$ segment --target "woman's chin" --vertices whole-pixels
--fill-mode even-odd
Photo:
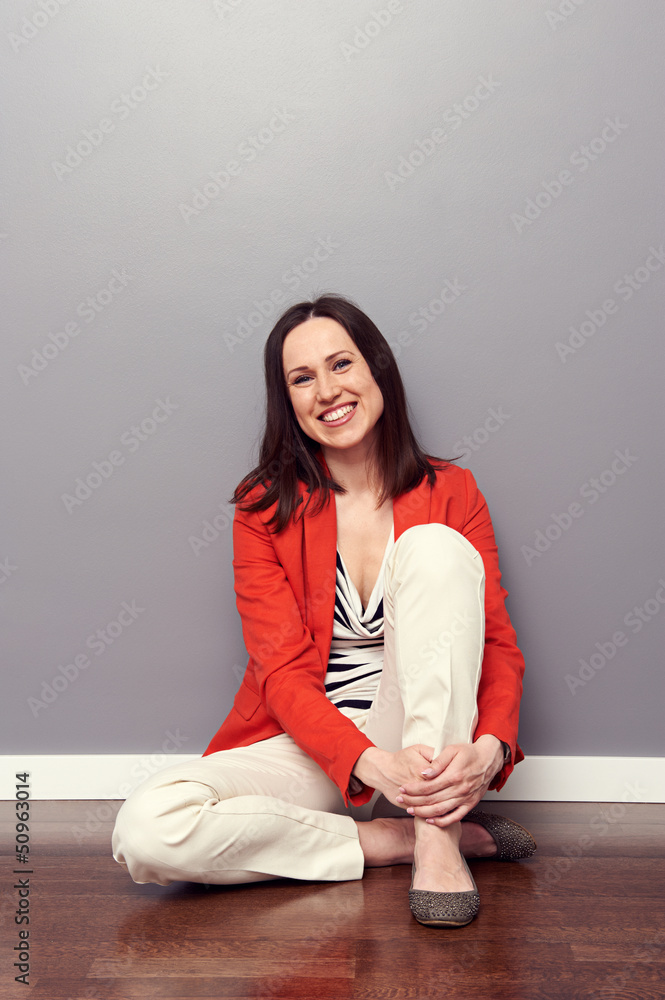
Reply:
[[[339,434],[322,437],[320,440],[323,451],[332,453],[339,452],[357,452],[358,461],[363,460],[373,444],[374,436],[372,430],[364,434],[358,434],[350,431],[348,434]]]

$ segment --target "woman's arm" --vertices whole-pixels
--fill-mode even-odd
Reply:
[[[374,744],[326,697],[324,679],[326,670],[310,632],[303,618],[296,595],[276,552],[272,535],[260,515],[236,508],[233,528],[234,550],[234,584],[245,644],[250,657],[245,680],[257,689],[258,697],[268,713],[323,770],[340,789],[346,803],[362,804],[371,797],[374,788],[364,787],[358,793],[348,789],[352,768],[359,755]]]
[[[493,528],[487,504],[470,471],[464,470],[466,482],[466,510],[463,534],[482,555],[485,571],[485,649],[477,699],[478,720],[474,736],[474,743],[481,735],[490,734],[508,745],[510,752],[509,760],[501,765],[490,785],[492,789],[501,789],[515,765],[525,757],[517,743],[519,711],[523,688],[524,658],[517,644],[516,635],[505,605],[508,594],[501,584],[498,551]]]

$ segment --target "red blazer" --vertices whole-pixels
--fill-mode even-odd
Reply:
[[[361,805],[369,800],[374,790],[365,785],[356,795],[348,792],[352,768],[363,751],[374,744],[327,699],[324,683],[332,637],[336,576],[336,512],[334,497],[316,516],[310,511],[276,535],[265,527],[275,508],[253,514],[236,507],[233,526],[235,589],[249,661],[230,713],[203,754],[249,745],[286,731],[341,790],[346,804]],[[484,734],[493,734],[511,747],[511,760],[495,777],[490,788],[501,789],[514,765],[525,758],[517,743],[518,719],[524,663],[505,605],[506,591],[501,585],[496,544],[487,505],[470,472],[451,465],[439,472],[433,488],[424,480],[417,488],[393,500],[395,541],[411,525],[435,522],[446,524],[463,534],[481,554],[485,570],[485,648],[478,694],[478,720],[473,740]]]

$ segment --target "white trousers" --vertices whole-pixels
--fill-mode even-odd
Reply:
[[[132,793],[118,811],[112,842],[114,859],[128,870],[134,882],[167,885],[177,880],[219,884],[245,883],[278,878],[343,881],[363,878],[364,860],[355,820],[368,820],[378,815],[405,816],[404,809],[392,804],[377,790],[366,805],[347,807],[338,788],[312,759],[284,733],[246,747],[225,750],[166,768],[151,777]],[[481,555],[459,532],[438,523],[411,527],[398,538],[385,564],[384,593],[385,656],[377,694],[369,710],[341,709],[377,747],[393,752],[418,743],[434,747],[435,755],[451,743],[471,742],[477,721],[476,701],[484,648],[484,570]]]

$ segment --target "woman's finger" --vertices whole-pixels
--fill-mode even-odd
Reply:
[[[426,822],[430,825],[434,825],[440,828],[444,828],[462,820],[473,807],[466,804],[462,804],[457,808],[444,816],[432,817],[426,818]]]
[[[472,797],[476,795],[482,796],[484,789],[464,787],[453,790],[445,790],[434,795],[426,796],[398,796],[403,800],[399,804],[412,814],[411,810],[415,810],[418,815],[423,807],[432,808],[439,813],[446,812]]]
[[[445,801],[453,798],[459,795],[459,791],[445,786],[439,786],[422,790],[418,793],[412,794],[406,792],[402,793],[398,793],[398,800],[406,806],[428,805],[437,802]]]
[[[444,819],[448,822],[455,822],[449,818],[458,812],[460,808],[466,809],[466,801],[456,797],[456,799],[445,803],[436,803],[414,807],[409,807],[408,814],[423,819]]]
[[[426,798],[447,792],[451,796],[460,793],[461,786],[470,784],[477,784],[478,776],[474,773],[467,774],[463,772],[445,774],[433,779],[407,783],[398,789],[398,794],[403,796],[405,800],[410,799]],[[469,791],[466,786],[464,792]]]

